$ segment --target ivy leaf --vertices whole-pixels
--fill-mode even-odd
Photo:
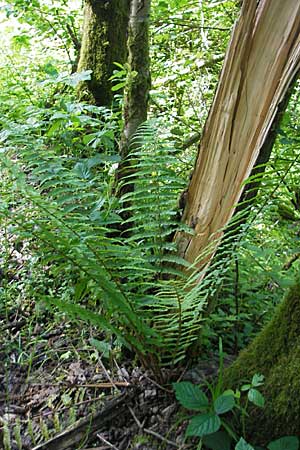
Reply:
[[[213,414],[205,414],[203,415],[199,415],[192,418],[187,428],[186,432],[186,436],[196,436],[201,437],[218,431],[221,425],[221,420],[217,415]]]
[[[286,436],[271,442],[267,447],[270,450],[298,450],[299,448],[299,441],[298,437],[294,436]]]
[[[216,399],[214,403],[214,409],[217,415],[218,414],[223,414],[233,409],[235,405],[235,400],[233,395],[229,394],[223,394]]]
[[[262,408],[263,406],[264,408],[265,401],[264,396],[256,389],[251,388],[248,393],[248,397],[249,401],[250,401],[257,406]]]
[[[178,383],[174,383],[173,386],[177,400],[181,403],[181,405],[188,409],[193,410],[200,410],[207,407],[209,403],[206,395],[202,392],[198,386],[196,386],[190,382],[182,382]]]

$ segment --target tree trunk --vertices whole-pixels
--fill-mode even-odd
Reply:
[[[199,260],[199,266],[203,267],[210,261],[217,247],[217,243],[234,212],[234,208],[240,197],[243,183],[249,176],[261,149],[265,141],[279,105],[283,98],[300,66],[300,4],[298,0],[286,0],[283,9],[281,0],[261,0],[257,2],[250,0],[244,0],[240,16],[234,30],[224,64],[218,88],[204,130],[194,171],[187,193],[183,219],[194,231],[194,235],[181,232],[176,235],[180,255],[192,263],[206,249],[211,246],[208,256]]]
[[[225,237],[230,235],[230,242],[238,241],[242,225],[246,223],[252,206],[258,193],[266,166],[270,158],[272,151],[280,126],[284,114],[287,108],[290,99],[294,90],[299,73],[297,72],[289,88],[286,92],[282,100],[278,105],[277,111],[263,144],[259,151],[259,153],[249,177],[249,182],[244,186],[243,191],[234,212],[232,223],[228,225],[224,233]],[[220,248],[220,253],[224,256],[223,248]],[[218,256],[218,250],[215,255]]]
[[[81,83],[78,90],[78,95],[80,100],[84,100],[99,106],[110,106],[113,98],[110,78],[116,68],[114,61],[123,64],[127,61],[127,47],[126,42],[130,0],[86,0],[84,10],[84,20],[82,41],[78,71],[92,70],[92,77],[91,81]]]
[[[132,173],[132,168],[130,168],[126,159],[129,153],[131,143],[131,139],[140,125],[147,120],[147,114],[150,83],[149,33],[149,21],[151,0],[145,0],[142,2],[139,0],[132,0],[129,24],[128,37],[128,63],[130,72],[128,75],[128,83],[125,91],[124,106],[124,128],[122,134],[120,145],[120,154],[122,159],[115,178],[119,181],[125,177]],[[120,188],[120,195],[131,191],[133,187],[131,184],[127,184]]]
[[[289,292],[283,303],[279,306],[271,322],[265,327],[248,348],[241,353],[236,361],[225,373],[225,386],[234,388],[240,386],[245,380],[249,382],[255,373],[262,373],[266,379],[262,391],[266,399],[266,404],[263,409],[253,408],[248,417],[246,425],[247,437],[250,443],[264,445],[274,439],[287,435],[296,435],[300,437],[300,283],[298,282]]]
[[[127,156],[131,137],[133,136],[140,124],[146,121],[147,117],[148,101],[150,85],[150,70],[149,47],[149,20],[151,0],[145,0],[141,3],[140,0],[132,0],[128,36],[128,61],[130,69],[128,84],[125,94],[124,105],[124,128],[121,143],[121,155],[123,159]]]
[[[261,176],[264,172],[271,155],[272,151],[280,126],[282,119],[294,90],[296,82],[300,74],[297,72],[289,88],[286,92],[282,100],[278,105],[277,111],[272,124],[260,150],[250,176],[251,181],[245,186],[240,199],[238,203],[239,203],[235,211],[237,213],[244,211],[244,209],[253,204],[253,201],[257,195],[261,182],[262,178]],[[247,217],[243,216],[243,224]]]

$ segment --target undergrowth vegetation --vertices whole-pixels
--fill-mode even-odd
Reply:
[[[60,47],[42,59],[34,76],[29,65],[23,73],[24,62],[19,58],[19,51],[28,59],[34,50],[41,57],[40,28],[33,39],[31,23],[16,35],[12,35],[11,54],[6,56],[2,73],[1,160],[1,197],[2,245],[10,251],[26,252],[26,263],[31,295],[38,301],[44,300],[70,313],[93,322],[136,351],[142,360],[150,353],[155,360],[155,368],[183,359],[186,350],[199,336],[199,328],[203,328],[202,342],[210,347],[220,334],[224,335],[224,344],[230,352],[244,346],[270,315],[285,288],[291,284],[297,265],[297,227],[299,210],[297,171],[299,142],[294,136],[296,110],[291,108],[286,116],[255,205],[251,205],[250,217],[235,246],[214,264],[200,289],[193,281],[199,276],[195,268],[189,275],[181,269],[187,264],[176,256],[176,247],[172,240],[174,233],[182,227],[178,202],[191,166],[194,150],[179,147],[178,136],[180,128],[190,118],[181,101],[180,127],[168,126],[166,118],[151,120],[140,128],[134,138],[128,164],[134,169],[122,183],[135,185],[134,190],[119,198],[114,173],[120,159],[117,144],[122,126],[121,111],[75,102],[74,90],[79,82],[90,77],[90,71],[70,75],[60,70]],[[4,289],[15,292],[8,275],[14,270],[7,252],[2,258],[2,271],[8,278]],[[186,91],[194,88],[187,71],[180,69],[181,84]],[[164,36],[160,30],[153,45],[165,52]],[[155,85],[159,88],[161,72],[154,62]],[[43,270],[44,282],[40,283],[36,271]],[[202,315],[208,303],[212,311],[207,317]],[[27,82],[26,73],[30,74],[32,87]],[[226,330],[233,327],[235,332],[229,335]],[[172,16],[169,21],[176,23],[177,18]],[[153,109],[160,108],[155,99]],[[126,232],[120,232],[121,225],[126,227]],[[191,67],[185,60],[182,67]]]
[[[118,145],[123,124],[121,95],[117,93],[114,108],[98,107],[76,101],[76,85],[90,78],[91,72],[71,73],[78,51],[76,35],[80,21],[76,7],[70,10],[67,1],[55,12],[49,6],[35,2],[24,9],[21,2],[13,1],[1,7],[6,13],[0,20],[9,19],[2,45],[0,80],[0,316],[2,325],[8,324],[12,312],[30,304],[32,314],[44,321],[72,319],[83,328],[93,325],[88,341],[109,358],[114,350],[129,352],[161,382],[182,370],[189,354],[198,357],[215,353],[221,335],[225,352],[235,354],[251,340],[271,316],[286,289],[292,285],[299,268],[300,185],[299,180],[300,147],[299,132],[299,90],[297,86],[281,126],[271,159],[259,179],[261,186],[255,201],[247,208],[247,221],[225,237],[209,270],[201,270],[178,257],[173,237],[178,230],[194,233],[181,222],[182,207],[180,200],[193,165],[198,137],[188,146],[187,140],[202,127],[212,97],[230,30],[237,12],[236,2],[228,1],[215,10],[208,2],[201,10],[201,23],[209,17],[213,32],[203,26],[200,37],[197,26],[198,6],[187,7],[187,2],[154,2],[152,39],[153,81],[150,103],[150,119],[138,128],[131,142],[131,149],[126,162],[130,168],[129,174],[118,183],[115,174],[120,160]],[[26,364],[29,376],[33,354],[19,346],[17,363]],[[218,27],[225,37],[215,51],[219,35]],[[135,186],[122,196],[122,187]],[[195,40],[188,34],[190,26],[197,36]],[[60,19],[67,12],[68,21]],[[196,283],[206,272],[202,283]],[[163,24],[160,15],[167,15]]]

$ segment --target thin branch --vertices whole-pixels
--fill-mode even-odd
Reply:
[[[175,442],[168,439],[158,433],[154,431],[143,427],[143,425],[136,416],[132,408],[129,406],[128,408],[133,418],[141,431],[154,437],[159,440],[176,448],[180,448],[179,447]]]
[[[97,434],[97,437],[110,448],[114,449],[115,450],[120,450],[117,447],[112,444],[99,434]]]

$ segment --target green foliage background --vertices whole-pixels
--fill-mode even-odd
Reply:
[[[157,0],[153,1],[151,34],[152,88],[150,102],[150,121],[140,128],[135,138],[140,144],[133,146],[130,161],[136,171],[124,183],[135,183],[135,190],[119,200],[114,175],[119,158],[118,142],[122,125],[121,109],[108,110],[77,102],[74,89],[78,82],[89,77],[90,73],[72,73],[78,52],[77,38],[80,34],[81,11],[77,2],[18,1],[1,3],[2,19],[6,32],[2,37],[0,82],[1,200],[1,245],[3,250],[0,262],[3,273],[0,306],[4,312],[19,289],[18,302],[26,296],[35,301],[45,301],[72,315],[91,322],[119,343],[134,349],[141,361],[159,374],[161,365],[173,365],[183,360],[188,349],[197,341],[204,352],[213,350],[221,334],[227,352],[235,352],[249,341],[271,315],[283,292],[292,282],[299,268],[299,189],[298,86],[286,113],[255,204],[251,205],[250,216],[235,245],[228,241],[220,259],[215,262],[201,288],[194,285],[199,273],[192,270],[190,277],[181,270],[185,263],[178,259],[171,237],[181,227],[178,203],[181,191],[186,187],[196,152],[196,148],[214,92],[231,29],[239,11],[235,1],[197,2]],[[124,212],[129,213],[128,232],[119,234]],[[16,251],[26,260],[20,272],[16,261]],[[125,74],[116,66],[116,81]],[[116,90],[120,106],[123,101]],[[194,145],[186,144],[191,139]]]

